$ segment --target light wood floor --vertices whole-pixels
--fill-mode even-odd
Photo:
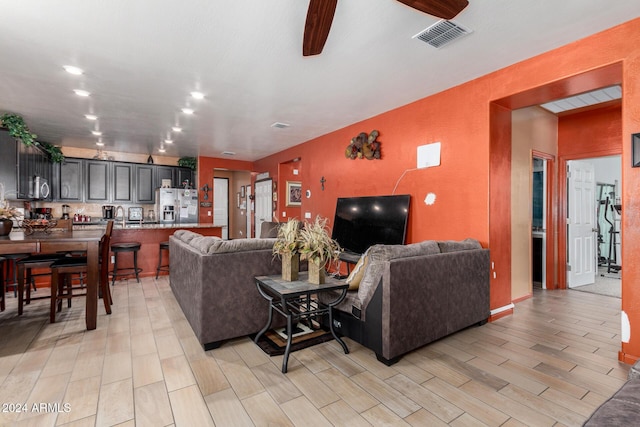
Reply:
[[[47,323],[47,300],[39,301],[27,307],[22,318],[17,317],[15,299],[9,296],[7,309],[0,317],[0,425],[69,426],[111,425],[144,426],[291,426],[404,426],[470,425],[509,426],[578,426],[625,381],[629,367],[616,361],[620,344],[620,299],[574,291],[536,291],[534,298],[517,304],[514,315],[480,327],[473,327],[408,354],[390,368],[378,362],[370,351],[347,339],[351,354],[343,355],[337,343],[329,342],[291,354],[288,375],[280,374],[281,357],[269,358],[247,338],[236,339],[213,351],[203,352],[164,278],[145,278],[140,285],[132,281],[115,283],[113,314],[106,316],[101,305],[96,331],[84,331],[83,299],[75,300],[73,309],[64,309],[58,324]]]

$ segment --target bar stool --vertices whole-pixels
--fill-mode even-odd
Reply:
[[[168,263],[163,265],[162,262],[162,258],[163,250],[167,251],[167,255],[168,255],[169,247],[169,243],[170,242],[166,241],[165,242],[161,242],[159,245],[158,262],[156,274],[156,279],[158,279],[159,274],[162,270],[163,271],[169,272],[169,265]]]
[[[137,266],[137,255],[142,243],[136,242],[123,242],[121,243],[117,243],[111,244],[111,251],[114,255],[114,266],[112,272],[112,287],[115,283],[117,276],[125,276],[136,273],[135,274],[137,282],[139,283],[139,272],[143,270]],[[127,252],[133,252],[133,267],[129,268],[118,268],[118,259],[120,253],[125,253]]]

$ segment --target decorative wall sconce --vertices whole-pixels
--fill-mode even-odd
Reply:
[[[365,158],[369,160],[377,159],[381,159],[381,143],[377,139],[380,133],[376,130],[374,130],[368,135],[364,132],[353,138],[345,151],[345,157],[353,160],[357,158],[361,159]]]
[[[632,135],[632,167],[640,167],[640,133],[637,133]]]
[[[326,180],[324,176],[322,176],[320,180],[322,192],[323,191],[325,190],[325,184]]]
[[[209,193],[210,189],[207,182],[201,189],[204,193],[203,201],[204,200],[208,200],[209,196],[208,195],[208,191]]]

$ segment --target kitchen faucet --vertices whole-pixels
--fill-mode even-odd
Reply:
[[[124,228],[126,227],[125,212],[123,206],[119,205],[116,208],[114,217],[116,218],[118,217],[118,213],[121,209],[122,211],[122,227]]]

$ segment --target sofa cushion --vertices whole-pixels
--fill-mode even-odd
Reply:
[[[640,407],[640,379],[633,379],[628,381],[609,399],[602,404],[589,418],[582,426],[627,426],[636,425],[639,419],[638,414]]]
[[[173,236],[186,243],[188,243],[192,240],[197,237],[202,237],[202,235],[188,230],[178,230],[174,232]]]
[[[214,236],[198,236],[190,239],[189,245],[197,249],[202,253],[205,254],[209,253],[211,247],[217,244],[218,241],[222,241],[222,239],[218,237]]]
[[[440,248],[436,241],[430,240],[407,245],[374,245],[369,250],[369,254],[370,260],[359,286],[358,291],[358,297],[361,306],[355,307],[363,311],[372,297],[379,282],[383,272],[385,262],[398,258],[426,255],[431,255],[440,253]],[[364,312],[362,316],[364,319]]]
[[[191,241],[190,245],[199,250],[204,254],[213,254],[239,252],[268,249],[272,249],[276,239],[246,239],[224,240],[210,236],[204,236],[199,239],[195,238]]]
[[[439,241],[438,244],[440,248],[440,252],[445,253],[466,250],[482,249],[482,247],[478,241],[472,238],[468,238],[461,241],[455,241],[451,240],[447,241]]]
[[[364,275],[364,271],[365,271],[369,263],[369,253],[370,247],[365,252],[360,258],[354,268],[351,272],[346,280],[346,282],[349,286],[348,290],[351,291],[358,290],[359,286]]]

